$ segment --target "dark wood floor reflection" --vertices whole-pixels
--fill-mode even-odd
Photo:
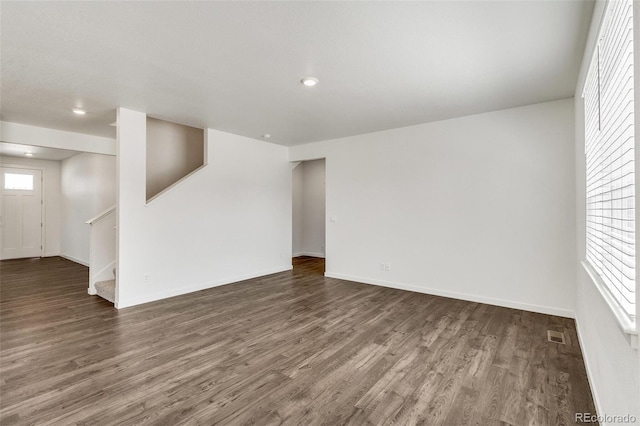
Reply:
[[[86,293],[88,270],[62,258],[0,261],[0,424],[94,425],[181,424],[223,425],[266,424],[311,425],[371,424],[478,425],[552,425],[573,424],[574,412],[595,412],[572,320],[551,316],[337,280],[323,277],[323,259],[298,258],[295,270],[117,311],[110,303]],[[547,329],[566,332],[566,345],[547,342]]]

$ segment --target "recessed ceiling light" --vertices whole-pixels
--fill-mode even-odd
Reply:
[[[79,108],[74,108],[73,107],[72,112],[78,115],[84,115],[86,114],[86,110]]]
[[[267,133],[266,133],[261,136],[265,139],[269,139],[271,138],[271,134]]]
[[[30,157],[34,156],[33,155],[33,153],[29,152],[25,152],[24,155]]]
[[[310,87],[314,86],[318,84],[318,79],[313,77],[305,77],[307,78],[303,78],[301,81],[302,84],[308,87]]]

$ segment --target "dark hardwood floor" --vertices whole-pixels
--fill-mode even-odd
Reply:
[[[88,269],[61,258],[0,261],[0,425],[90,425],[179,424],[226,425],[261,424],[316,425],[414,425],[573,425],[575,411],[595,413],[573,321],[557,317],[325,278],[322,259],[296,258],[294,270],[117,311],[110,303],[86,293]],[[548,328],[566,333],[566,345],[547,342]]]

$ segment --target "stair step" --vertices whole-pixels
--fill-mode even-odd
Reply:
[[[115,302],[115,280],[105,280],[107,281],[102,281],[95,283],[96,294],[101,297],[113,303]]]

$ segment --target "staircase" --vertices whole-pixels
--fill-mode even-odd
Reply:
[[[116,283],[115,279],[116,275],[116,238],[115,227],[116,221],[115,206],[113,206],[86,222],[90,227],[90,247],[89,284],[88,293],[92,295],[97,295],[115,304],[116,296]]]
[[[97,295],[115,304],[115,279],[110,280],[101,281],[94,284],[95,290]]]

